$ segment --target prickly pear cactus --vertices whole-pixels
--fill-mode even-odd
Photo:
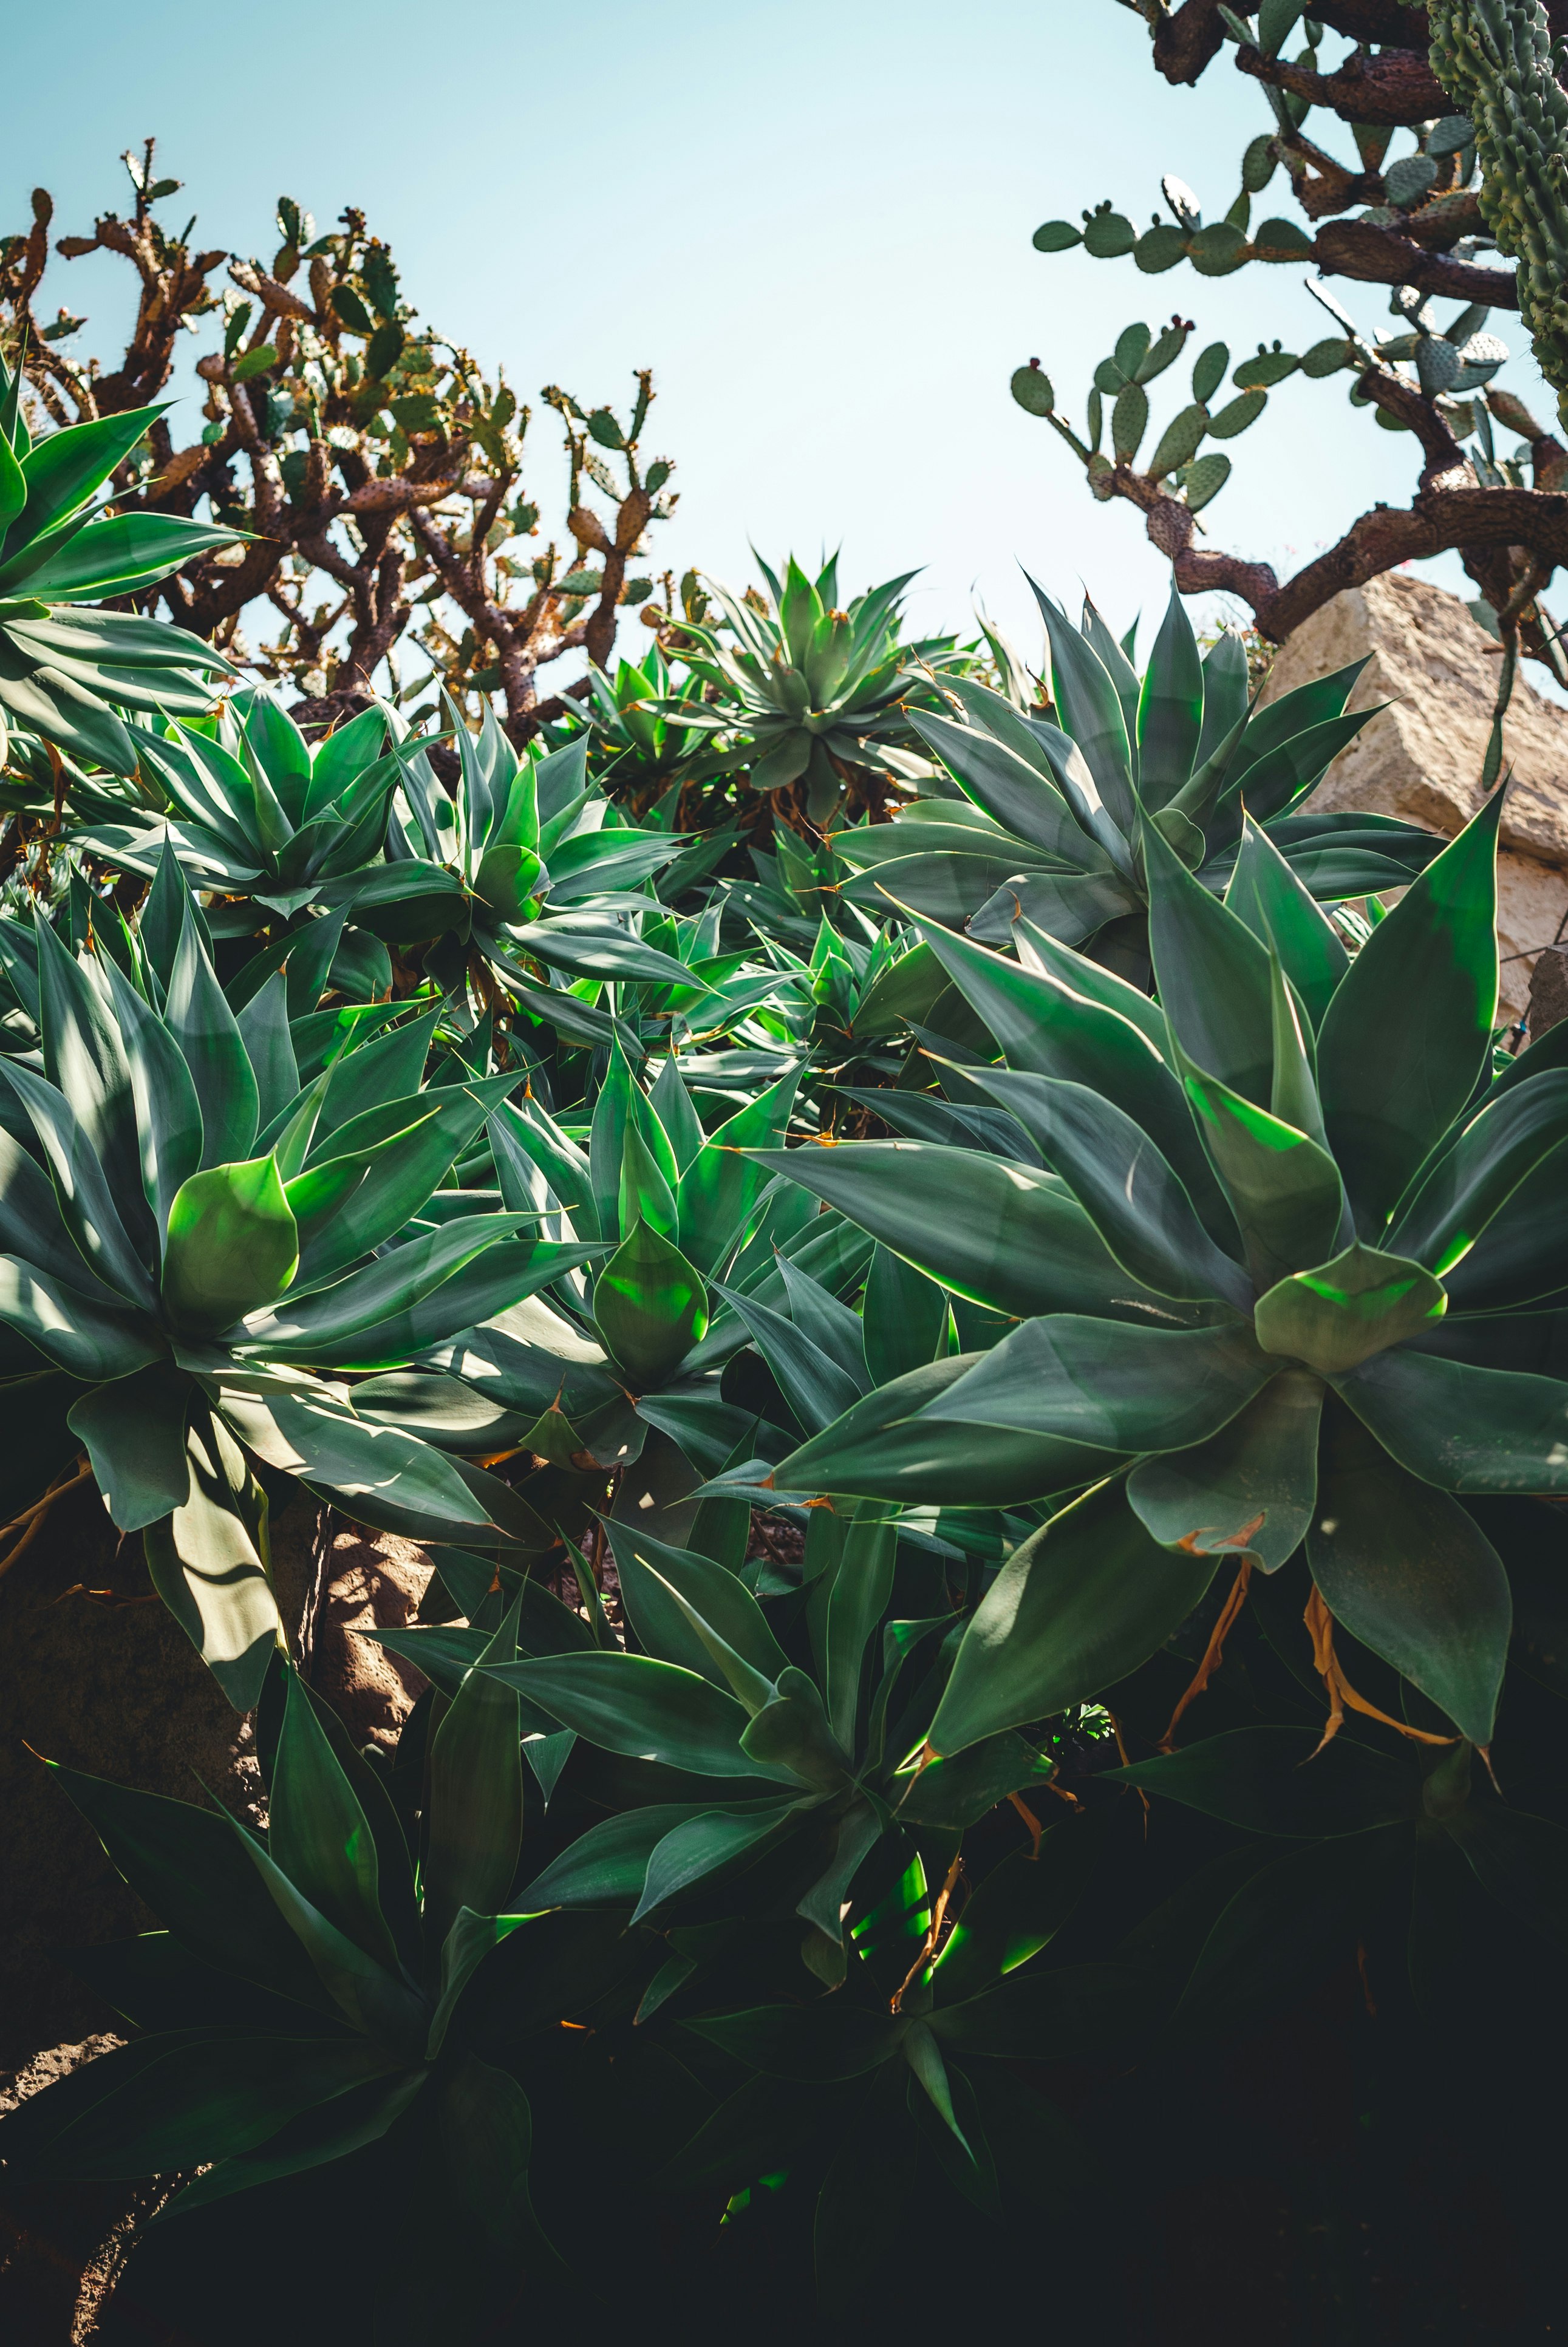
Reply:
[[[1517,261],[1522,317],[1532,338],[1537,363],[1558,392],[1560,413],[1568,423],[1568,189],[1562,159],[1568,147],[1568,97],[1557,76],[1564,62],[1563,44],[1553,40],[1542,0],[1428,0],[1431,67],[1459,108],[1471,118],[1482,174],[1480,207],[1501,252]]]

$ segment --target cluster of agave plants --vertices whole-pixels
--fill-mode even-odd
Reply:
[[[845,612],[792,564],[772,603],[729,600],[594,690],[583,719],[524,746],[450,710],[424,734],[380,703],[316,740],[208,650],[108,613],[63,759],[44,696],[70,696],[44,619],[9,616],[15,805],[53,775],[52,859],[0,920],[0,1500],[14,1533],[84,1476],[232,1705],[254,1715],[267,1823],[55,1769],[157,1928],[72,1957],[125,2036],[0,2123],[0,2159],[29,2179],[184,2178],[158,2226],[337,2163],[386,2162],[426,2213],[391,2291],[413,2332],[613,2290],[569,2147],[634,2185],[639,2224],[681,2209],[725,2250],[778,2216],[835,2316],[885,2280],[911,2229],[1008,2228],[1020,2206],[1065,2208],[1102,2169],[1063,2081],[1228,2044],[1346,1967],[1440,2018],[1499,1944],[1562,1947],[1568,1811],[1542,1750],[1568,1685],[1552,1501],[1568,1494],[1566,1024],[1520,1051],[1498,1025],[1494,794],[1455,840],[1303,805],[1358,728],[1351,671],[1260,701],[1234,632],[1203,653],[1174,594],[1148,657],[1044,599],[1046,670],[897,639],[897,582]],[[374,1634],[427,1682],[393,1754],[356,1747],[292,1651],[271,1573],[271,1524],[301,1498],[425,1544],[436,1567],[415,1623]],[[26,449],[13,404],[0,478],[15,514],[0,562],[118,588],[132,558],[88,507],[125,436]],[[725,760],[762,795],[804,784],[804,818],[747,851],[739,822],[677,819]],[[875,771],[895,819],[860,821],[843,787]]]

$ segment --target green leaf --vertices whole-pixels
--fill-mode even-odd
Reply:
[[[268,1464],[342,1495],[357,1519],[374,1522],[384,1509],[443,1525],[485,1526],[492,1522],[487,1506],[474,1496],[459,1468],[431,1447],[392,1428],[358,1419],[326,1387],[296,1372],[264,1373],[229,1370],[203,1378],[216,1408],[246,1446]]]
[[[253,1144],[258,1128],[259,1089],[241,1032],[203,948],[189,904],[169,986],[164,1016],[189,1067],[201,1110],[203,1131],[201,1167],[211,1168],[241,1162]]]
[[[1043,1836],[1038,1854],[1018,1849],[989,1871],[963,1907],[958,1921],[944,1942],[932,1973],[938,2004],[956,2004],[989,1988],[999,1978],[1017,1970],[1048,1945],[1079,1904],[1097,1864],[1102,1843],[1084,1816],[1070,1814]],[[938,1762],[924,1773],[928,1776],[953,1764]]]
[[[237,1015],[240,1032],[257,1081],[259,1129],[262,1130],[293,1103],[301,1090],[299,1073],[290,1032],[287,1007],[287,976],[277,970]]]
[[[1082,1442],[961,1422],[947,1426],[927,1413],[927,1406],[965,1376],[983,1356],[962,1355],[938,1360],[875,1390],[838,1420],[792,1453],[774,1471],[774,1483],[780,1491],[832,1492],[868,1496],[908,1504],[1006,1505],[1068,1490],[1106,1471],[1107,1453]]]
[[[943,1348],[948,1319],[948,1299],[941,1287],[880,1244],[875,1249],[866,1285],[863,1307],[863,1346],[866,1368],[873,1386],[886,1384],[906,1372],[927,1366]]]
[[[147,434],[165,410],[164,404],[131,410],[49,434],[20,461],[28,497],[19,524],[15,525],[5,551],[13,557],[23,543],[33,542],[79,508]]]
[[[269,1851],[276,1863],[333,1923],[366,1953],[393,1970],[398,1965],[397,1952],[379,1903],[377,1849],[369,1821],[294,1671],[286,1672],[284,1715],[272,1771],[269,1807]]]
[[[516,1871],[523,1828],[524,1790],[517,1687],[497,1676],[496,1666],[514,1663],[520,1598],[515,1599],[479,1662],[465,1679],[431,1742],[425,1816],[427,1844],[423,1873],[427,1936],[440,1942],[463,1907],[480,1916],[496,1916],[506,1904]]]
[[[179,1187],[200,1168],[202,1144],[202,1116],[190,1072],[171,1032],[110,961],[104,969],[120,1028],[132,1085],[141,1184],[161,1238]]]
[[[765,1177],[756,1162],[742,1153],[767,1144],[782,1144],[787,1133],[801,1072],[797,1067],[716,1128],[682,1171],[677,1191],[682,1248],[690,1262],[705,1276],[720,1270],[757,1200]]]
[[[1261,1107],[1269,1101],[1274,1058],[1273,1020],[1267,953],[1248,928],[1194,879],[1152,825],[1144,827],[1143,845],[1150,895],[1150,941],[1160,996],[1173,1035],[1196,1067]]]
[[[986,1738],[952,1758],[931,1760],[908,1780],[895,1813],[899,1823],[963,1832],[1013,1792],[1044,1791],[1056,1773],[1055,1764],[1021,1736],[1010,1729]]]
[[[394,1333],[406,1319],[410,1349],[415,1351],[518,1301],[528,1291],[528,1266],[537,1251],[541,1258],[534,1286],[540,1286],[600,1250],[576,1246],[507,1245],[522,1216],[467,1214],[395,1247],[330,1286],[250,1317],[246,1340],[269,1358],[324,1360],[343,1359],[360,1344],[360,1366],[377,1349],[384,1331]],[[483,1301],[471,1278],[458,1282],[466,1267],[480,1276],[481,1284],[498,1252],[506,1270],[499,1298],[486,1312],[467,1308]],[[449,1286],[456,1292],[449,1313],[440,1307]]]
[[[786,1772],[750,1761],[741,1748],[741,1735],[749,1724],[744,1706],[695,1673],[647,1657],[612,1651],[521,1662],[498,1668],[504,1680],[580,1735],[607,1749],[710,1776],[782,1778]]]
[[[270,1303],[290,1285],[299,1262],[299,1234],[272,1154],[241,1163],[221,1163],[190,1177],[179,1188],[169,1209],[161,1287],[164,1305],[173,1327],[189,1336],[216,1335],[251,1310]]]
[[[1440,1283],[1419,1264],[1356,1243],[1330,1261],[1283,1279],[1258,1299],[1254,1323],[1258,1342],[1268,1353],[1301,1360],[1327,1378],[1342,1374],[1377,1353],[1422,1333],[1446,1312],[1448,1299]]]
[[[1188,779],[1194,767],[1203,723],[1204,682],[1201,658],[1183,598],[1173,582],[1166,612],[1154,643],[1142,685],[1137,719],[1140,797],[1151,812],[1163,807]],[[1159,461],[1166,444],[1162,440],[1153,468],[1163,476],[1193,453]]]
[[[419,2059],[428,2025],[428,2007],[403,1973],[394,1973],[364,1952],[304,1895],[255,1838],[231,1818],[226,1818],[230,1831],[277,1910],[297,1939],[339,2013],[358,2031],[377,2041],[402,2064]]]
[[[817,1432],[856,1403],[862,1391],[859,1382],[791,1321],[751,1297],[715,1284],[714,1292],[743,1321],[802,1429],[808,1433]]]
[[[1337,1168],[1319,1143],[1291,1123],[1188,1065],[1184,1081],[1198,1128],[1240,1228],[1253,1280],[1263,1293],[1299,1268],[1321,1263],[1340,1235],[1346,1205]]]
[[[1568,1384],[1559,1378],[1474,1365],[1404,1348],[1370,1359],[1337,1383],[1343,1398],[1393,1457],[1425,1481],[1457,1492],[1554,1495],[1568,1492]]]
[[[461,1085],[434,1088],[358,1116],[332,1137],[333,1156],[312,1164],[306,1174],[289,1185],[291,1209],[303,1228],[313,1183],[328,1193],[321,1214],[302,1240],[298,1286],[319,1286],[380,1246],[420,1210],[452,1163],[482,1127],[495,1096],[518,1079],[513,1073]]]
[[[760,1162],[815,1192],[907,1261],[971,1301],[1016,1315],[1062,1310],[1170,1317],[1170,1302],[1141,1294],[1101,1243],[1089,1219],[1057,1177],[1033,1168],[939,1144],[899,1141],[758,1153]]]
[[[340,2159],[384,2137],[426,2084],[427,2072],[418,2069],[393,2076],[388,2084],[377,2077],[298,2115],[251,2151],[234,2154],[204,2170],[159,2212],[154,2222],[167,2221],[242,2190]]]
[[[642,1891],[630,1922],[634,1924],[657,1907],[758,1847],[796,1811],[796,1802],[786,1800],[704,1811],[671,1829],[651,1853]]]
[[[897,1525],[878,1508],[860,1507],[850,1523],[828,1601],[825,1641],[827,1717],[835,1737],[845,1751],[855,1751],[865,1655],[891,1599],[897,1543]]]
[[[1276,1365],[1254,1343],[1250,1330],[1238,1325],[1193,1331],[1153,1330],[1071,1315],[1056,1315],[1024,1322],[926,1407],[927,1418],[944,1422],[1007,1429],[1099,1446],[1108,1453],[1180,1450],[1217,1431],[1271,1378]]]
[[[160,1348],[149,1324],[127,1313],[109,1310],[31,1266],[8,1255],[0,1255],[0,1321],[28,1340],[45,1358],[87,1383],[126,1377],[159,1358]]]
[[[253,1709],[273,1653],[288,1646],[275,1597],[258,1548],[249,1468],[225,1427],[206,1409],[196,1410],[185,1432],[190,1477],[187,1497],[169,1516],[144,1528],[143,1550],[153,1585],[210,1669],[236,1711]]]
[[[1006,1563],[967,1626],[927,1738],[933,1751],[948,1756],[1007,1727],[1020,1727],[1094,1696],[1124,1676],[1163,1644],[1201,1599],[1216,1568],[1213,1557],[1173,1555],[1155,1543],[1128,1505],[1119,1481],[1102,1485],[1035,1532]]]
[[[1512,1609],[1504,1567],[1471,1517],[1451,1498],[1405,1471],[1350,1413],[1335,1407],[1326,1415],[1317,1516],[1307,1536],[1307,1555],[1314,1580],[1334,1618],[1446,1712],[1462,1735],[1480,1747],[1490,1744],[1511,1629]]]
[[[649,1096],[650,1104],[668,1139],[678,1177],[683,1177],[705,1143],[706,1135],[680,1069],[678,1058],[672,1053],[665,1059]]]
[[[1242,841],[1225,896],[1225,907],[1241,919],[1265,947],[1273,947],[1315,1030],[1320,1027],[1334,993],[1348,968],[1348,957],[1336,929],[1304,887],[1276,846],[1249,815],[1244,815]]]
[[[910,712],[912,728],[959,783],[968,798],[1007,830],[1050,856],[1101,872],[1112,869],[1111,858],[1100,842],[1079,824],[1054,779],[1040,770],[1044,760],[1028,758],[979,723],[960,725],[943,716]]]
[[[607,1522],[627,1612],[641,1645],[650,1653],[727,1687],[723,1673],[668,1593],[672,1587],[746,1663],[771,1683],[789,1664],[753,1594],[739,1578],[708,1558],[671,1547],[631,1524],[611,1518]]]
[[[59,1213],[88,1269],[119,1296],[150,1307],[153,1293],[145,1263],[124,1228],[98,1161],[62,1093],[15,1059],[0,1059],[0,1072],[28,1114],[53,1184]]]
[[[1191,1300],[1224,1300],[1241,1312],[1252,1304],[1252,1286],[1240,1266],[1221,1252],[1207,1234],[1181,1180],[1143,1126],[1091,1086],[1029,1074],[979,1071],[977,1081],[1022,1123],[1050,1167],[1065,1180],[1113,1258],[1155,1294]]]
[[[159,1362],[93,1389],[75,1403],[67,1421],[87,1448],[94,1475],[112,1521],[122,1533],[141,1530],[184,1504],[190,1487],[190,1466],[186,1453],[186,1422],[195,1392],[190,1380],[166,1362]]]
[[[1052,697],[1063,724],[1081,752],[1107,811],[1123,834],[1132,834],[1137,818],[1132,780],[1132,757],[1122,705],[1112,680],[1085,636],[1073,627],[1064,612],[1030,579],[1030,584],[1046,625],[1050,645]]]
[[[45,1075],[67,1101],[80,1134],[101,1167],[120,1221],[142,1261],[150,1260],[157,1242],[139,1178],[136,1107],[130,1066],[111,993],[97,974],[103,965],[92,964],[92,974],[68,952],[47,922],[36,914],[35,929]]]
[[[231,1824],[216,1811],[122,1787],[46,1762],[54,1777],[98,1836],[114,1867],[186,1949],[221,1973],[233,1974],[320,2014],[335,2011],[293,1934],[283,1922],[235,1840]]]
[[[1444,1275],[1460,1261],[1521,1184],[1568,1136],[1568,1071],[1553,1071],[1493,1095],[1429,1168],[1389,1232],[1389,1245]]]
[[[660,1803],[613,1814],[590,1827],[530,1883],[522,1896],[529,1909],[579,1908],[635,1904],[640,1898],[651,1853],[672,1829],[709,1812],[701,1805]]]
[[[709,2016],[686,2024],[693,2032],[734,2058],[771,2075],[825,2084],[864,2075],[892,2057],[911,2024],[907,2018],[867,2011],[835,1999],[807,2008],[781,2004],[762,2006],[729,2014]]]
[[[594,1291],[594,1320],[607,1349],[636,1389],[658,1386],[670,1377],[705,1332],[710,1318],[702,1279],[679,1249],[640,1220],[598,1275]]]
[[[1342,1731],[1323,1747],[1317,1729],[1267,1726],[1234,1730],[1153,1759],[1108,1772],[1113,1780],[1130,1783],[1246,1830],[1272,1836],[1320,1837],[1360,1832],[1416,1819],[1420,1813],[1421,1778],[1413,1762],[1369,1748]]]
[[[1128,1504],[1161,1545],[1193,1554],[1249,1556],[1266,1572],[1275,1571],[1293,1555],[1307,1532],[1317,1494],[1317,1458],[1323,1389],[1318,1380],[1303,1370],[1286,1370],[1276,1377],[1219,1432],[1191,1449],[1142,1460],[1127,1480]]]
[[[1191,1117],[1164,1057],[1169,1048],[1163,1018],[1150,1001],[1047,940],[1040,940],[1040,951],[1057,957],[1043,968],[1030,967],[942,931],[927,930],[929,947],[999,1046],[1009,1068],[1090,1086],[1143,1128],[1169,1161],[1212,1233],[1225,1226],[1226,1211],[1192,1130]]]
[[[179,2034],[99,2058],[82,2079],[87,2093],[97,2089],[97,2099],[63,2127],[40,2154],[34,2172],[105,2181],[191,2167],[253,2148],[299,2113],[398,2066],[381,2048],[364,2040],[322,2037],[212,2036],[204,2033],[193,2042]],[[127,2053],[140,2057],[128,2065],[119,2057]]]
[[[1502,802],[1495,793],[1453,842],[1412,882],[1396,907],[1375,928],[1333,999],[1317,1043],[1319,1081],[1327,1133],[1362,1235],[1375,1240],[1411,1177],[1467,1102],[1487,1061],[1497,1005],[1495,845]]]

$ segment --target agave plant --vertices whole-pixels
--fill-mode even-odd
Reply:
[[[417,1868],[384,1778],[355,1750],[333,1714],[289,1671],[271,1767],[268,1830],[259,1835],[219,1810],[160,1799],[62,1768],[54,1771],[128,1883],[166,1928],[82,1952],[77,1960],[91,1986],[144,2033],[33,2098],[0,2137],[12,2171],[37,2178],[114,2178],[200,2168],[166,2213],[178,2218],[253,2187],[343,2159],[397,2127],[410,2157],[417,2141],[465,2238],[465,2269],[490,2288],[521,2259],[555,2262],[533,2217],[528,2187],[530,2105],[508,2063],[603,1990],[580,1940],[569,1970],[556,1958],[550,1922],[507,1910],[525,1809],[517,1696],[487,1673],[470,1673],[430,1739],[424,1838]],[[512,2025],[505,2053],[471,2024],[487,1971],[504,1967]],[[497,1663],[515,1652],[516,1606],[486,1647]],[[446,2274],[448,2306],[464,2295]]]
[[[76,607],[130,594],[155,583],[193,555],[233,542],[233,531],[145,511],[110,515],[109,477],[165,411],[159,405],[58,430],[34,444],[20,406],[21,368],[11,377],[0,365],[0,763],[6,754],[12,727],[122,776],[134,774],[138,756],[121,710],[199,712],[210,706],[218,680],[232,673],[227,658],[183,630],[129,613]]]
[[[395,1429],[356,1417],[341,1372],[386,1368],[530,1293],[598,1250],[518,1236],[528,1215],[485,1211],[484,1197],[433,1192],[518,1074],[422,1089],[421,1077],[436,1013],[422,1011],[336,1055],[302,1089],[281,969],[236,1018],[216,981],[198,907],[180,888],[169,857],[165,902],[184,898],[179,928],[143,929],[124,969],[108,953],[72,955],[42,918],[35,932],[43,1073],[13,1058],[0,1065],[0,1321],[23,1345],[5,1360],[32,1421],[67,1429],[84,1450],[111,1519],[122,1532],[140,1532],[151,1580],[240,1709],[253,1704],[282,1626],[268,1573],[267,1502],[254,1462],[351,1504],[356,1517],[399,1531],[443,1525],[482,1545],[516,1520],[507,1486]]]
[[[221,935],[243,936],[269,922],[290,924],[250,976],[251,992],[297,947],[300,922],[313,907],[333,906],[340,932],[345,895],[384,852],[394,793],[417,747],[396,743],[385,712],[367,709],[324,740],[311,744],[275,696],[261,687],[247,687],[231,695],[219,717],[170,724],[160,733],[138,724],[128,727],[142,778],[164,802],[113,822],[77,825],[69,835],[76,849],[151,879],[169,846],[191,887],[222,897]],[[384,949],[364,932],[333,940],[338,982],[366,995],[386,992],[392,976]]]
[[[749,741],[737,761],[753,790],[769,794],[801,784],[808,820],[821,827],[841,804],[846,770],[866,767],[907,782],[926,776],[927,764],[907,747],[907,723],[901,706],[909,694],[928,692],[927,667],[952,656],[951,639],[904,644],[900,640],[900,597],[913,572],[890,580],[837,610],[837,557],[812,581],[791,557],[783,579],[763,564],[777,617],[713,584],[731,642],[717,625],[683,620],[681,633],[702,647],[699,657],[688,656],[692,671],[717,697],[700,719],[687,702],[665,701],[660,713],[713,733],[743,733]]]
[[[1296,811],[1376,711],[1348,712],[1345,704],[1365,662],[1354,664],[1259,706],[1249,698],[1245,646],[1230,630],[1202,657],[1181,597],[1174,589],[1143,678],[1089,602],[1081,630],[1035,585],[1050,640],[1054,723],[957,673],[942,681],[963,708],[966,723],[911,710],[909,722],[952,777],[948,795],[922,797],[886,825],[836,835],[835,852],[859,874],[849,893],[866,904],[890,898],[991,942],[1007,942],[1014,921],[1024,917],[1066,945],[1088,947],[1132,976],[1147,974],[1146,840],[1151,828],[1209,890],[1224,892],[1248,816],[1262,827],[1314,897],[1331,900],[1406,885],[1438,853],[1439,840],[1392,817]]]
[[[835,1291],[863,1272],[870,1244],[841,1218],[805,1210],[790,1184],[772,1184],[743,1151],[785,1135],[799,1076],[789,1072],[705,1133],[676,1061],[666,1060],[652,1091],[645,1093],[617,1047],[595,1106],[585,1148],[533,1097],[493,1109],[488,1133],[502,1200],[514,1214],[538,1216],[542,1243],[584,1264],[544,1295],[423,1348],[415,1369],[362,1389],[362,1408],[462,1449],[477,1397],[509,1418],[509,1439],[539,1459],[625,1468],[638,1460],[651,1428],[658,1430],[706,1474],[727,1461],[755,1418],[723,1397],[723,1365],[749,1341],[745,1312],[784,1301],[786,1277],[805,1275]]]
[[[778,1488],[989,1503],[1055,1495],[1070,1502],[1008,1563],[970,1624],[930,1737],[941,1753],[1086,1697],[1141,1663],[1196,1605],[1222,1561],[1272,1574],[1304,1546],[1314,1590],[1308,1620],[1334,1724],[1359,1702],[1334,1655],[1337,1621],[1437,1707],[1430,1733],[1489,1744],[1511,1625],[1509,1581],[1466,1496],[1568,1491],[1568,1392],[1552,1348],[1568,1272],[1555,1202],[1568,1103],[1562,1028],[1493,1074],[1495,797],[1413,884],[1353,959],[1264,830],[1247,821],[1224,902],[1207,891],[1153,825],[1145,833],[1153,955],[1162,1005],[1025,924],[1028,966],[931,928],[928,940],[1004,1055],[961,1071],[1026,1140],[1009,1152],[1003,1124],[979,1148],[895,1141],[763,1155],[933,1277],[1020,1321],[989,1354],[942,1359],[879,1389],[779,1466]]]
[[[621,659],[612,680],[598,668],[591,669],[586,713],[592,731],[592,753],[596,779],[613,803],[630,805],[641,822],[672,794],[677,800],[687,788],[722,777],[744,761],[744,752],[731,752],[702,722],[709,714],[701,681],[690,676],[677,683],[659,646],[654,644],[641,663]]]
[[[905,1663],[952,1622],[947,1607],[926,1620],[890,1621],[899,1538],[886,1511],[872,1507],[814,1522],[804,1570],[811,1594],[805,1619],[791,1624],[757,1599],[731,1562],[669,1545],[630,1522],[609,1524],[634,1651],[582,1651],[492,1665],[549,1720],[607,1749],[714,1780],[712,1791],[682,1803],[656,1802],[591,1828],[528,1887],[528,1903],[538,1909],[628,1903],[632,1920],[679,1921],[682,1900],[721,1870],[761,1855],[792,1878],[805,1963],[829,1981],[844,1976],[843,1911],[855,1880],[885,1831],[902,1830],[890,1810],[905,1788],[895,1781],[899,1763],[928,1722],[932,1699],[927,1669],[917,1674],[915,1718],[899,1691]],[[1008,1782],[980,1788],[979,1809],[1052,1769],[1021,1737],[1012,1737],[999,1768]],[[671,1994],[698,1967],[685,1957],[662,1987]]]
[[[1070,2120],[1016,2065],[1134,2055],[1158,2009],[1144,1980],[1130,1964],[1054,1963],[1050,1943],[1079,1903],[1099,1850],[1092,1822],[1071,1816],[1050,1829],[1037,1852],[1016,1851],[991,1867],[964,1903],[957,1926],[943,1932],[958,1865],[935,1887],[917,1850],[889,1884],[884,1874],[846,1907],[847,1977],[830,1997],[773,2002],[691,2017],[686,2027],[737,2065],[743,2081],[675,2157],[662,2180],[671,2188],[716,2182],[737,2193],[736,2209],[760,2180],[756,2147],[790,2145],[789,2170],[804,2168],[813,2196],[814,2260],[819,2301],[827,2315],[851,2312],[887,2261],[910,2202],[947,2231],[958,2211],[941,2205],[953,2190],[993,2219],[1003,2216],[1003,2194],[1051,2204],[1081,2188],[1093,2157]]]
[[[604,1015],[569,989],[571,980],[638,980],[690,985],[690,970],[675,958],[643,942],[638,924],[657,908],[640,886],[681,854],[679,836],[629,826],[586,776],[587,736],[547,754],[518,754],[486,705],[477,738],[453,712],[462,778],[455,799],[439,789],[425,758],[408,757],[387,840],[386,862],[342,891],[357,922],[395,944],[425,943],[425,966],[446,988],[456,987],[470,968],[487,969],[533,1015],[548,1019],[575,1040],[608,1041],[614,1030]]]

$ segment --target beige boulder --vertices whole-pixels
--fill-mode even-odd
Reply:
[[[1350,699],[1353,710],[1388,704],[1338,759],[1308,804],[1315,811],[1366,810],[1398,816],[1445,835],[1454,835],[1481,804],[1480,778],[1491,723],[1500,662],[1491,641],[1459,598],[1409,573],[1394,572],[1342,593],[1302,625],[1279,651],[1264,697],[1269,701],[1317,675],[1366,657],[1369,661]],[[1521,672],[1505,724],[1504,766],[1513,770],[1500,832],[1499,895],[1502,1006],[1510,1018],[1523,1016],[1536,955],[1568,932],[1568,710],[1542,699]]]

